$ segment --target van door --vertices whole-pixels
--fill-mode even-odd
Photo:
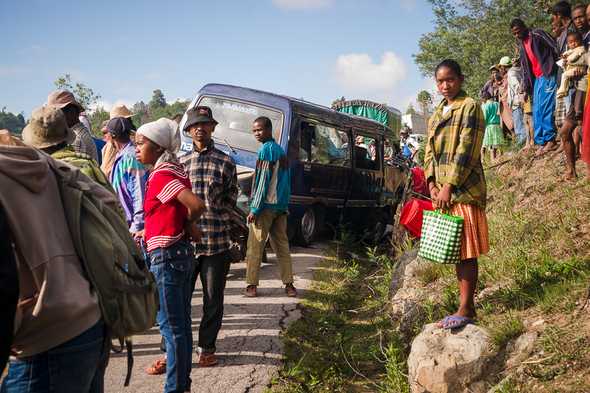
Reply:
[[[350,200],[348,205],[352,207],[356,206],[361,207],[372,207],[378,205],[383,186],[382,163],[382,143],[380,137],[359,131],[355,131],[354,136],[353,159],[353,182]]]
[[[310,119],[302,118],[300,122],[300,140],[299,159],[302,165],[304,174],[303,176],[306,187],[313,198],[322,200],[328,206],[341,206],[349,191],[352,167],[350,147],[350,131],[331,125]]]

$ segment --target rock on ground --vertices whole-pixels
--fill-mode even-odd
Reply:
[[[232,264],[225,294],[225,310],[222,328],[219,335],[217,344],[219,363],[216,367],[206,368],[198,368],[196,364],[197,356],[193,353],[192,386],[191,392],[212,392],[229,393],[262,392],[269,384],[272,377],[282,365],[282,344],[280,340],[280,334],[287,324],[301,316],[297,306],[311,282],[313,270],[323,255],[323,245],[315,248],[293,248],[292,253],[295,283],[299,293],[299,298],[289,298],[285,296],[283,285],[279,278],[278,265],[275,264],[274,254],[269,254],[269,264],[263,264],[260,277],[259,298],[245,298],[242,294],[245,287],[245,263]],[[155,360],[162,356],[160,349],[160,337],[158,328],[154,328],[144,334],[133,337],[135,362],[131,384],[126,389],[123,385],[127,366],[125,354],[112,355],[105,377],[105,393],[158,393],[163,392],[165,376],[148,376],[144,370]],[[202,310],[202,296],[200,281],[193,297],[193,335],[196,341]]]
[[[468,325],[462,329],[454,330],[441,329],[434,324],[425,325],[424,330],[414,339],[408,360],[409,378],[412,393],[477,393],[486,391],[484,380],[485,375],[496,355],[487,332],[483,329],[475,325]]]

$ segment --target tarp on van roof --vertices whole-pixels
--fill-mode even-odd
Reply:
[[[399,140],[399,134],[401,127],[401,112],[395,108],[385,105],[366,100],[337,100],[332,105],[332,109],[341,112],[368,118],[379,122],[388,127],[393,131],[393,136],[394,140]]]

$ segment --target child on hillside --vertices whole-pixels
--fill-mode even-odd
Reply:
[[[484,155],[486,147],[490,152],[490,157],[492,161],[496,160],[498,153],[498,148],[504,144],[503,132],[500,125],[499,106],[499,102],[493,101],[489,92],[485,91],[482,94],[482,101],[483,99],[482,109],[486,126],[483,141],[482,157]]]
[[[560,86],[557,92],[557,97],[563,97],[567,95],[570,87],[570,81],[580,77],[581,75],[586,73],[587,65],[587,60],[586,58],[587,52],[584,46],[582,37],[579,32],[570,32],[567,36],[567,40],[568,50],[563,53],[562,57],[564,61],[565,72],[563,72]],[[587,89],[581,89],[584,91]]]

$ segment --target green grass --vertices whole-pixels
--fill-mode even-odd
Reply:
[[[521,319],[517,316],[509,313],[496,325],[491,327],[490,329],[492,341],[496,347],[500,349],[505,347],[510,341],[516,338],[526,331],[523,323]]]
[[[379,254],[376,249],[366,249],[361,260],[343,260],[328,258],[321,262],[320,267],[315,273],[313,287],[303,302],[302,318],[289,326],[283,336],[285,347],[285,365],[268,390],[274,392],[342,392],[355,391],[408,393],[405,359],[407,346],[402,344],[393,327],[387,312],[389,286],[394,266],[390,258]]]

